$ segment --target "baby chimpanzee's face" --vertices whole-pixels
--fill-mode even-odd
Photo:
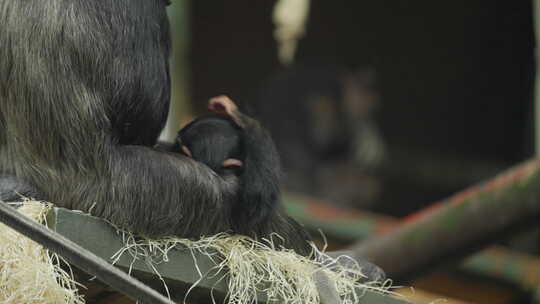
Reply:
[[[205,164],[217,173],[221,174],[228,170],[232,170],[235,174],[243,165],[244,152],[242,148],[242,131],[233,121],[226,117],[218,116],[209,116],[196,119],[187,125],[179,132],[178,139],[182,152],[186,155],[196,160]]]

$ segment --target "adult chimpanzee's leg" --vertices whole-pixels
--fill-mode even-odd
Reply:
[[[60,206],[88,211],[139,233],[155,236],[173,234],[184,236],[197,236],[201,233],[212,233],[228,228],[228,194],[235,186],[235,181],[225,180],[215,175],[208,169],[184,157],[156,151],[151,148],[164,124],[168,108],[170,89],[168,58],[170,45],[169,32],[164,0],[52,0],[36,1],[0,0],[0,173],[28,182],[44,193],[44,197]]]
[[[13,176],[0,175],[0,201],[7,202],[18,202],[23,200],[27,198],[30,199],[36,199],[40,200],[44,199],[43,195],[32,185],[20,179]]]
[[[74,202],[70,207],[91,210],[92,214],[106,218],[117,224],[148,236],[177,235],[187,237],[196,237],[213,234],[230,229],[230,212],[231,200],[236,194],[238,183],[233,175],[224,179],[203,165],[179,154],[166,154],[146,147],[136,146],[119,146],[112,154],[110,166],[105,173],[110,176],[96,177],[90,185],[63,192],[72,196],[62,198],[63,202]]]

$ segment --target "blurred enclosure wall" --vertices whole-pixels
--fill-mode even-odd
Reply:
[[[375,71],[375,86],[380,98],[377,109],[373,114],[387,146],[387,162],[382,165],[379,176],[383,189],[371,208],[395,215],[402,215],[499,171],[509,165],[532,155],[532,91],[534,66],[531,3],[527,1],[430,1],[426,0],[410,1],[379,0],[375,1],[313,1],[306,36],[300,43],[296,59],[297,64],[311,65],[325,63],[349,69],[369,68]],[[224,92],[250,108],[260,97],[260,89],[270,77],[281,69],[277,60],[271,15],[274,1],[190,1],[190,27],[191,37],[188,60],[191,98],[197,111],[203,111],[207,98]],[[275,103],[283,113],[291,108]]]

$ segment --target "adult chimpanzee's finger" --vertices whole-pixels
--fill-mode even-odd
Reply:
[[[243,162],[241,160],[237,159],[229,158],[230,159],[226,159],[223,163],[223,167],[230,167],[234,166],[239,167],[243,167]]]

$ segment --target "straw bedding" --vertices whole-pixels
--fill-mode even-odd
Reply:
[[[255,241],[247,237],[222,233],[195,241],[177,238],[165,238],[158,240],[141,239],[119,228],[119,232],[123,237],[125,246],[111,258],[113,263],[123,255],[128,254],[134,259],[145,259],[150,266],[167,261],[169,250],[179,248],[201,253],[211,258],[216,265],[210,273],[228,281],[229,293],[226,301],[231,304],[241,304],[256,303],[258,295],[265,294],[270,301],[275,300],[284,303],[299,303],[312,304],[319,303],[319,297],[313,275],[321,270],[333,282],[344,303],[357,303],[365,290],[388,292],[388,284],[374,283],[359,283],[363,277],[360,267],[344,268],[337,262],[330,266],[326,263],[318,262],[325,254],[313,246],[312,257],[308,258],[297,255],[293,251],[284,249],[276,251],[271,240]],[[72,275],[60,257],[0,223],[0,303],[12,304],[27,303],[84,304],[83,298],[77,290],[83,286],[75,282]],[[17,209],[23,214],[34,220],[45,224],[45,216],[52,207],[49,203],[26,201]],[[201,278],[207,273],[198,272]]]

